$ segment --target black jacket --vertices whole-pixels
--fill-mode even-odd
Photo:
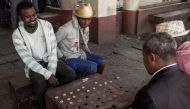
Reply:
[[[159,72],[152,78],[150,82],[141,89],[137,94],[133,103],[130,107],[133,109],[190,109],[190,78],[175,65],[164,69]]]

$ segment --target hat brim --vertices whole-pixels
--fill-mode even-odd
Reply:
[[[186,35],[190,32],[190,30],[186,30],[186,31],[176,34],[172,35],[172,37],[178,37]]]
[[[90,18],[94,17],[96,13],[95,14],[95,10],[92,10],[93,12],[92,16],[83,16],[77,13],[76,14],[76,10],[72,12],[74,13],[74,15],[81,18]]]

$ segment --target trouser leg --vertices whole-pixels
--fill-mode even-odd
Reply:
[[[32,81],[33,85],[34,85],[34,89],[37,96],[40,108],[41,109],[45,109],[45,104],[44,95],[47,88],[47,84],[45,79],[44,76],[38,73],[34,72],[30,70],[29,76],[31,81]]]
[[[86,52],[87,56],[87,60],[92,61],[96,63],[97,63],[97,72],[101,74],[103,73],[105,66],[105,59],[104,61],[103,57],[100,56],[95,54]]]
[[[58,79],[60,83],[60,84],[64,84],[72,81],[76,79],[76,74],[74,70],[63,62],[59,61],[58,61],[57,65],[56,76]]]
[[[31,80],[33,84],[35,89],[35,93],[37,94],[38,100],[40,107],[40,109],[45,109],[45,102],[44,97],[45,99],[44,95],[47,88],[47,82],[44,77],[44,76],[31,70],[29,72],[30,81]],[[61,84],[63,84],[67,83],[76,79],[76,75],[75,71],[68,66],[64,63],[60,61],[58,61],[57,65],[56,76]],[[44,68],[47,68],[48,63],[41,61],[37,63],[41,64]]]
[[[78,72],[84,75],[84,76],[87,75],[91,74],[92,73],[96,72],[97,68],[97,64],[94,62],[86,60],[84,60],[77,58],[70,58],[72,59],[68,59],[67,58],[66,63],[71,67],[78,73]]]

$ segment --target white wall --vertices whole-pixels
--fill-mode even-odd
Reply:
[[[61,9],[66,10],[73,10],[76,4],[77,0],[60,0]]]
[[[84,0],[82,1],[89,2],[90,3],[92,7],[96,10],[96,17],[104,17],[114,15],[116,15],[116,7],[117,3],[116,0]]]
[[[107,16],[116,15],[116,9],[119,5],[121,7],[123,4],[123,9],[126,10],[136,10],[140,7],[139,6],[151,5],[152,4],[162,3],[164,1],[162,0],[60,0],[61,8],[61,9],[66,10],[73,10],[76,4],[81,1],[85,2],[90,3],[93,8],[94,10],[95,8],[96,13],[95,17],[103,17]],[[180,0],[168,0],[171,1],[182,1]]]
[[[161,3],[165,1],[165,2],[176,1],[182,1],[180,0],[140,0],[139,5],[139,6],[143,6],[155,4]]]
[[[163,3],[163,0],[124,0],[123,3],[124,1],[123,8],[125,10],[136,10],[140,7],[138,6],[143,6],[156,4]],[[169,0],[166,2],[175,1],[182,1],[180,0]]]
[[[139,6],[143,6],[155,4],[162,3],[162,0],[140,0],[139,2]]]
[[[139,1],[141,0],[124,0],[123,3],[124,3],[123,8],[125,10],[133,10],[131,11],[135,10],[133,11],[138,10],[139,6]]]
[[[123,7],[123,0],[117,0],[117,8]]]

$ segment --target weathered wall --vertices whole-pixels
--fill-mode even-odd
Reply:
[[[85,2],[89,2],[96,11],[96,15],[91,24],[90,29],[90,40],[96,43],[100,44],[104,43],[108,43],[113,42],[117,35],[116,36],[117,31],[116,16],[116,0],[82,0]]]
[[[60,3],[61,9],[66,10],[73,10],[75,5],[76,5],[76,2],[78,1],[74,0],[60,0]]]

